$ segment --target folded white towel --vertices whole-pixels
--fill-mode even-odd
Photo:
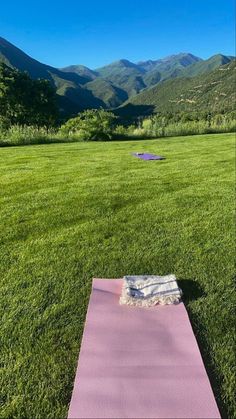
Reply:
[[[182,291],[178,286],[175,275],[158,276],[154,275],[145,275],[143,276],[125,276],[120,299],[120,304],[125,304],[130,305],[147,307],[152,306],[159,304],[163,305],[177,303],[181,299]]]

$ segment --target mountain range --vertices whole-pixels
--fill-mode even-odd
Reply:
[[[32,78],[46,78],[55,86],[59,105],[61,112],[68,115],[75,114],[83,109],[104,107],[102,108],[113,109],[121,106],[122,110],[127,109],[127,105],[152,105],[157,110],[157,102],[161,104],[162,108],[165,108],[165,98],[163,98],[163,86],[167,84],[169,91],[183,88],[185,78],[187,85],[192,85],[190,80],[202,76],[207,77],[207,74],[213,72],[222,66],[230,63],[235,57],[218,54],[204,60],[190,53],[180,53],[156,60],[141,61],[136,63],[123,59],[94,70],[82,65],[73,65],[60,69],[42,63],[34,59],[12,44],[5,39],[0,37],[0,61],[10,66],[29,73]]]

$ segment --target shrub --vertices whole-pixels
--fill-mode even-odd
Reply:
[[[79,139],[87,141],[105,140],[109,140],[112,138],[114,129],[114,122],[116,118],[114,114],[108,111],[101,109],[98,110],[87,110],[81,113],[76,117],[69,120],[60,128],[60,133]]]
[[[127,136],[127,127],[125,127],[122,125],[117,125],[114,130],[114,134],[118,136],[120,135],[121,136]]]

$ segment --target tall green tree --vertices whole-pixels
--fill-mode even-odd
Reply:
[[[40,79],[34,80],[25,72],[21,72],[15,69],[9,67],[5,64],[0,64],[0,121],[3,125],[8,126],[15,124],[26,125],[46,126],[47,127],[52,126],[56,122],[57,114],[56,94],[53,87],[48,80]]]

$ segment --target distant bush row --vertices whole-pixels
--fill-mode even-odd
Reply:
[[[139,124],[139,128],[135,130],[141,134],[139,135],[144,135],[147,137],[156,137],[179,136],[199,134],[227,132],[234,132],[236,129],[236,119],[231,115],[216,115],[213,117],[209,114],[206,119],[192,120],[187,118],[180,120],[168,119],[165,117],[159,115],[145,119]]]
[[[186,117],[178,120],[160,115],[156,115],[139,121],[135,124],[127,125],[129,126],[120,125],[117,117],[111,112],[100,109],[98,110],[88,110],[81,113],[76,117],[69,120],[58,128],[38,127],[34,125],[22,125],[16,124],[7,128],[0,125],[0,146],[16,145],[37,144],[60,142],[91,141],[101,141],[149,138],[157,138],[171,136],[178,136],[200,134],[223,132],[232,132],[236,131],[236,123],[234,115],[221,115],[209,116],[202,120],[192,120]]]

